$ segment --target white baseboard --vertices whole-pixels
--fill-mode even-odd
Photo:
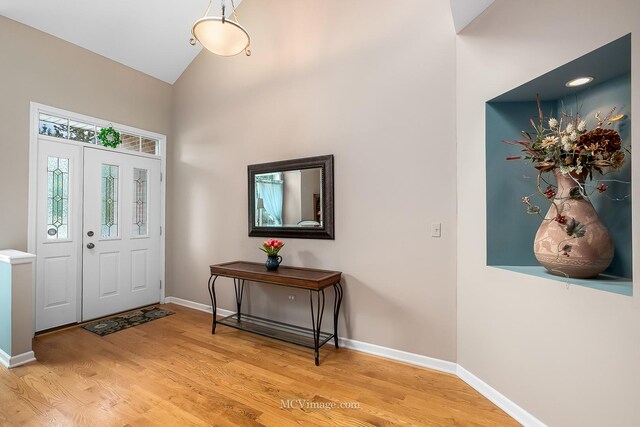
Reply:
[[[7,368],[14,368],[31,362],[36,361],[35,355],[33,351],[31,351],[14,356],[10,356],[2,350],[0,348],[0,363]]]
[[[0,364],[1,364],[7,368],[9,367],[11,357],[1,349],[0,350]]]
[[[457,371],[457,376],[513,418],[522,425],[528,427],[547,427],[544,423],[529,413],[489,385],[459,365]]]
[[[203,304],[179,298],[175,297],[165,297],[165,303],[171,303],[182,306],[209,313],[211,313],[212,309],[210,305]],[[234,313],[228,310],[222,309],[218,307],[216,310],[216,314],[219,316],[228,316]]]
[[[339,343],[341,347],[350,349],[386,358],[443,372],[448,373],[456,374],[457,363],[452,362],[412,353],[363,342],[347,338],[339,338]]]
[[[525,427],[547,427],[542,422],[483,381],[456,363],[412,353],[363,342],[347,338],[339,338],[339,343],[341,347],[398,361],[439,371],[456,375],[465,382]],[[204,312],[211,313],[211,306],[173,297],[166,297],[165,302],[172,303]],[[217,308],[217,315],[227,316],[234,313],[231,311]]]

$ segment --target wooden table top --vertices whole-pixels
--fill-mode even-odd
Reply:
[[[209,266],[212,275],[242,279],[259,282],[292,287],[315,290],[320,290],[340,282],[342,272],[334,271],[297,267],[290,267],[281,265],[276,271],[271,271],[267,270],[264,264],[260,263],[241,261],[236,261]]]

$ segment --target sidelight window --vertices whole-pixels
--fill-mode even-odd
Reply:
[[[69,219],[69,158],[48,157],[47,166],[47,235],[47,240],[68,239]]]
[[[101,204],[101,238],[114,238],[118,237],[118,213],[119,167],[115,165],[102,164],[102,181]]]
[[[148,171],[145,169],[134,168],[133,181],[133,227],[132,236],[147,236],[147,197]]]

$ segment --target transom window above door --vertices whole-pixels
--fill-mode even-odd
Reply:
[[[52,137],[98,145],[102,145],[97,136],[102,127],[93,124],[80,122],[69,118],[43,113],[39,113],[39,134]],[[159,146],[159,141],[156,139],[133,134],[118,129],[122,143],[119,148],[126,150],[153,155],[160,155]]]

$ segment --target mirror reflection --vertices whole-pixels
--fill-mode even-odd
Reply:
[[[313,168],[278,172],[261,173],[254,176],[255,226],[262,227],[289,227],[322,228],[323,224],[322,199],[322,168]]]
[[[248,179],[248,214],[249,236],[319,239],[334,239],[334,208],[333,155],[318,156],[251,165],[247,165]]]

